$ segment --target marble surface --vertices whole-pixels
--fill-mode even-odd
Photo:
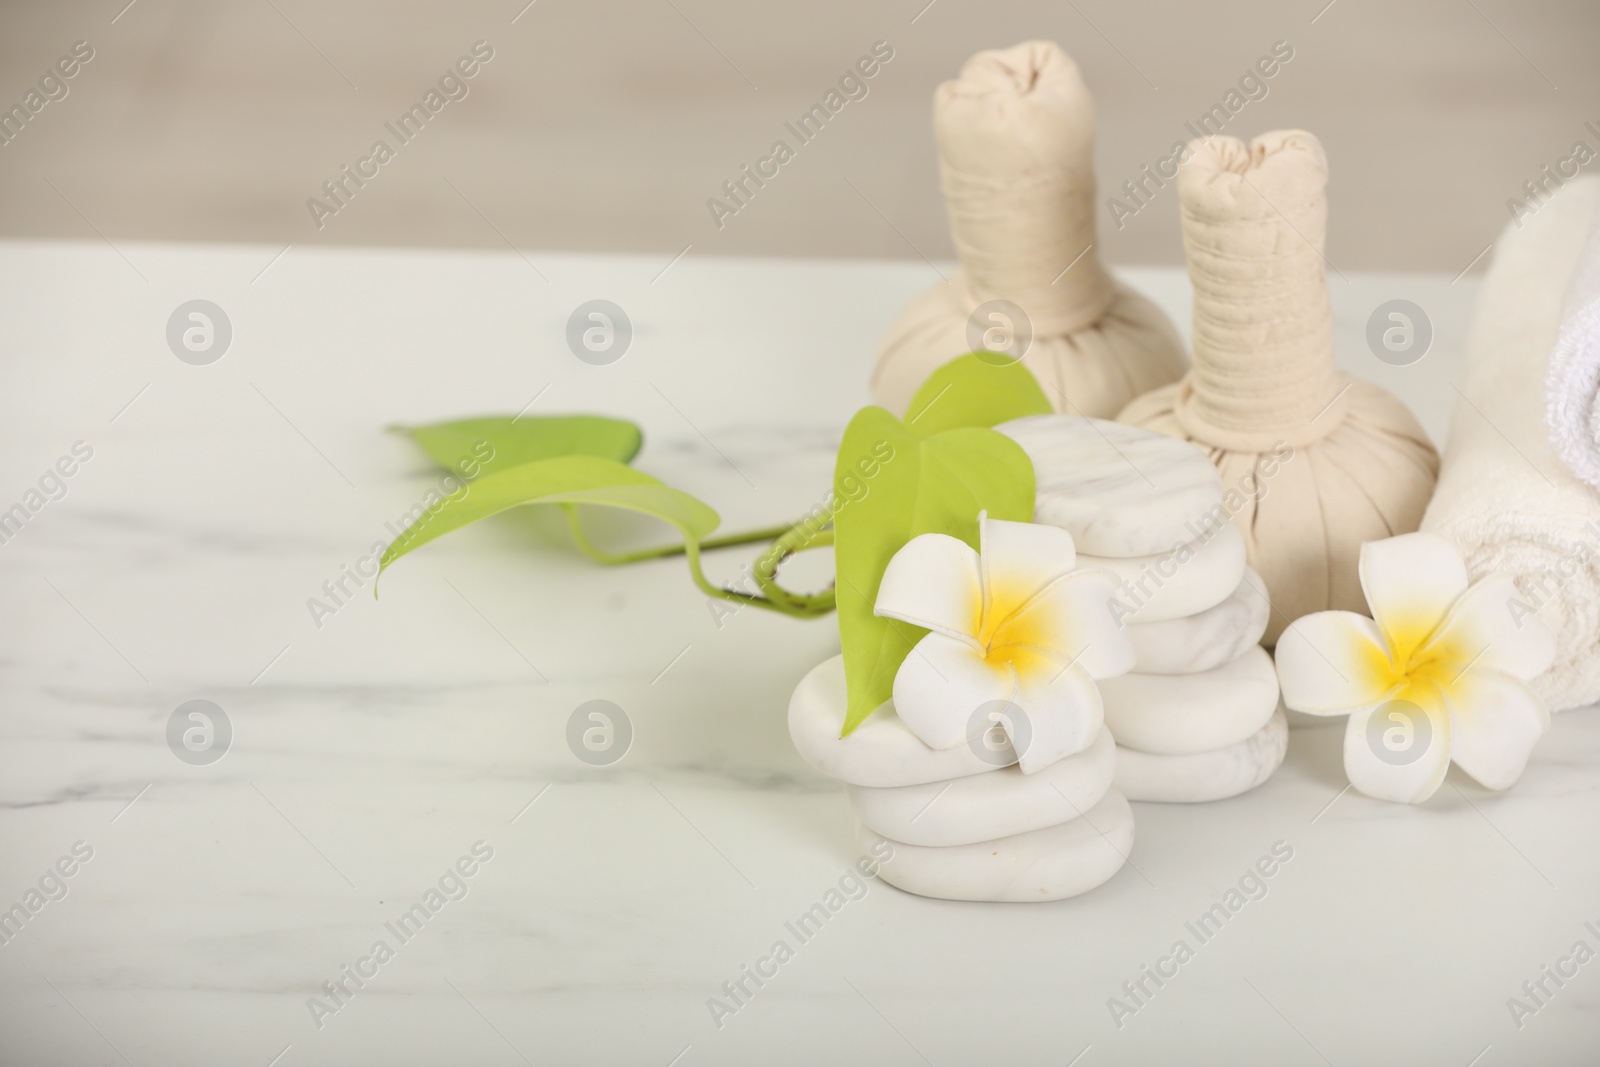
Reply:
[[[1242,534],[1231,522],[1216,526],[1213,531],[1160,553],[1139,557],[1104,557],[1079,553],[1078,568],[1099,568],[1109,571],[1119,583],[1116,612],[1119,620],[1131,624],[1167,621],[1196,615],[1223,602],[1237,590],[1246,570],[1246,550]]]
[[[1105,710],[1105,722],[1120,745],[1155,754],[1178,755],[1215,751],[1241,742],[1265,725],[1279,705],[1278,680],[1270,653],[1256,646],[1237,659],[1207,671],[1184,675],[1128,674],[1099,682]]]
[[[1127,862],[1135,840],[1135,820],[1130,804],[1113,788],[1077,817],[1038,829],[995,840],[943,847],[932,847],[888,841],[866,826],[858,827],[857,846],[865,856],[877,841],[886,841],[892,855],[882,863],[880,878],[907,892],[953,902],[1046,903],[1078,896],[1105,884]]]
[[[1119,746],[1116,755],[1114,780],[1117,789],[1131,800],[1177,803],[1211,802],[1235,796],[1260,786],[1280,766],[1287,752],[1288,728],[1285,713],[1277,710],[1262,728],[1244,740],[1226,748],[1191,754],[1159,755]]]
[[[1505,1002],[1600,924],[1600,718],[1592,709],[1560,714],[1513,792],[1492,795],[1456,773],[1427,805],[1391,806],[1344,791],[1337,721],[1291,730],[1285,766],[1256,791],[1211,805],[1134,804],[1138,836],[1128,863],[1095,892],[1056,905],[974,905],[923,899],[872,880],[803,945],[784,926],[854,879],[856,820],[840,785],[809,767],[790,743],[785,710],[796,682],[837,649],[830,627],[746,611],[718,623],[675,560],[604,571],[575,556],[551,515],[512,515],[431,544],[315,625],[305,602],[365,556],[439,478],[383,425],[494,411],[609,411],[646,426],[640,466],[704,497],[735,530],[792,518],[822,496],[840,429],[865,396],[871,347],[898,308],[936,276],[926,263],[782,263],[685,258],[369,252],[270,247],[184,248],[91,242],[0,245],[0,491],[8,508],[81,439],[94,456],[0,553],[5,596],[0,664],[0,903],[19,902],[81,842],[94,854],[0,952],[0,1057],[7,1065],[604,1064],[1156,1064],[1591,1064],[1600,1027],[1600,963],[1589,963],[1518,1029]],[[1446,427],[1473,280],[1360,274],[1330,275],[1342,366],[1399,392],[1435,434]],[[319,1030],[306,1000],[360,959],[481,840],[494,854]],[[1362,340],[1371,310],[1397,297],[1418,302],[1434,320],[1433,350],[1409,368],[1380,364]],[[605,368],[574,359],[563,338],[573,308],[598,297],[623,305],[635,326],[630,352]],[[208,368],[180,363],[164,340],[172,310],[196,297],[224,306],[234,326],[231,351]],[[171,712],[193,698],[215,701],[232,719],[232,749],[208,767],[181,762],[165,741]],[[574,709],[600,698],[627,710],[632,749],[606,768],[580,762],[565,740]],[[1119,1025],[1107,1003],[1182,938],[1195,956]],[[783,938],[795,954],[718,1028],[707,1004]],[[1186,927],[1264,865],[1266,888],[1203,944]],[[1127,271],[1187,328],[1187,284],[1178,272]],[[732,581],[753,555],[730,549],[707,560],[714,577]],[[653,543],[653,529],[603,524],[595,535]],[[827,560],[800,559],[794,578],[821,581]]]
[[[934,749],[922,742],[898,716],[892,701],[886,702],[845,739],[840,737],[847,701],[843,656],[832,656],[806,673],[789,699],[788,721],[789,735],[798,753],[818,771],[840,782],[874,788],[901,788],[985,773],[1017,763],[1017,755],[1003,730],[990,732],[984,742],[989,746],[982,757],[970,746],[962,743],[948,749]]]
[[[1161,553],[1194,539],[1205,526],[1206,513],[1222,502],[1223,488],[1219,472],[1203,451],[1183,441],[1117,422],[1074,416],[1047,415],[1015,420],[997,428],[1021,445],[1034,464],[1037,490],[1035,521],[1060,526],[1072,533],[1078,552],[1097,556],[1135,557]]]
[[[983,773],[924,785],[883,788],[847,785],[845,790],[860,821],[870,829],[894,841],[917,845],[943,846],[975,843],[1024,833],[1076,818],[1099,801],[1112,785],[1116,746],[1109,732],[1101,729],[1088,748],[1028,774],[1017,764]]]
[[[1126,630],[1135,655],[1134,671],[1140,673],[1177,675],[1209,670],[1236,659],[1259,641],[1265,632],[1271,613],[1270,600],[1265,584],[1253,568],[1246,567],[1244,577],[1229,597],[1211,608],[1191,616],[1157,622],[1130,623]]]

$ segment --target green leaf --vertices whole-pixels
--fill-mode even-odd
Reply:
[[[984,509],[997,520],[1032,521],[1035,489],[1033,465],[1018,445],[989,428],[1015,418],[1051,412],[1051,405],[1033,375],[1018,362],[983,353],[970,353],[948,362],[935,371],[913,397],[904,423],[879,407],[862,409],[847,429],[835,469],[835,498],[849,501],[835,517],[836,593],[849,699],[842,736],[847,734],[891,696],[894,675],[914,644],[927,631],[873,615],[879,582],[891,556],[913,537],[930,532],[950,533],[977,549],[977,514]]]
[[[520,465],[570,455],[594,456],[628,464],[641,448],[642,432],[632,422],[595,416],[571,416],[489,416],[414,426],[398,426],[392,428],[406,433],[436,462],[471,479]]]
[[[715,529],[721,520],[715,511],[701,502],[615,460],[593,456],[572,455],[523,464],[480,477],[462,487],[459,493],[446,498],[405,530],[385,551],[380,560],[380,572],[400,557],[437,538],[486,517],[514,507],[533,504],[594,505],[626,509],[650,515],[674,526],[684,538],[692,558],[697,556],[699,542]]]
[[[991,354],[969,353],[940,366],[918,390],[910,403],[905,421],[921,437],[959,427],[991,427],[1015,418],[1052,412],[1051,404],[1032,374],[1019,361],[989,362],[999,358]]]
[[[858,412],[846,429],[836,463],[834,491],[841,504],[834,518],[838,616],[849,698],[841,736],[847,735],[892,695],[893,679],[902,661],[926,630],[873,615],[879,584],[891,556],[913,537],[932,532],[950,534],[978,548],[977,514],[985,509],[993,519],[1032,521],[1036,487],[1032,465],[1020,446],[1003,435],[985,427],[958,427],[924,436],[880,407],[867,407]]]

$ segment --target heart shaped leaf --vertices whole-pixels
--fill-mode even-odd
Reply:
[[[643,444],[641,430],[632,422],[596,416],[487,416],[415,426],[392,427],[407,434],[436,462],[471,479],[527,463],[572,455],[594,456],[628,464]]]
[[[991,427],[1021,417],[1052,412],[1051,404],[1031,372],[1019,363],[992,354],[969,353],[940,366],[917,391],[907,409],[906,425],[923,436],[958,427]]]
[[[846,735],[891,697],[894,677],[906,655],[926,630],[873,614],[880,580],[892,555],[915,536],[932,532],[950,534],[978,548],[978,513],[985,509],[993,519],[1032,521],[1035,499],[1034,471],[1026,453],[1014,441],[991,429],[966,425],[923,436],[882,408],[868,407],[858,412],[846,429],[836,464],[834,493],[842,503],[834,517],[838,617],[849,702],[841,735]],[[858,474],[864,475],[875,466],[863,495]]]
[[[718,514],[705,504],[615,460],[592,456],[570,455],[520,465],[480,476],[440,502],[404,531],[385,551],[380,560],[380,572],[400,557],[437,538],[483,518],[517,506],[546,504],[606,506],[645,513],[668,523],[680,532],[692,558],[697,556],[699,543],[720,524]]]

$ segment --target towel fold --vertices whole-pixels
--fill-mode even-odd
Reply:
[[[1520,610],[1535,612],[1558,635],[1556,662],[1531,685],[1553,711],[1600,700],[1600,496],[1556,457],[1545,422],[1545,378],[1562,320],[1564,300],[1600,211],[1600,179],[1588,178],[1572,182],[1520,228],[1508,227],[1496,244],[1493,261],[1477,298],[1468,335],[1465,372],[1436,491],[1421,526],[1450,538],[1463,550],[1473,580],[1498,571],[1512,576],[1524,598]]]
[[[1589,485],[1600,489],[1600,219],[1589,227],[1589,239],[1568,288],[1565,310],[1546,374],[1546,420],[1554,452],[1576,476]]]

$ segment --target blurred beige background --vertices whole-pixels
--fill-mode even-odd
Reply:
[[[976,2],[969,0],[780,3],[719,0],[480,0],[437,4],[283,0],[110,0],[79,3],[9,1],[0,10],[0,107],[17,106],[79,39],[95,53],[0,149],[0,236],[489,247],[741,255],[950,257],[929,120],[930,93],[974,51],[1040,36],[1058,41],[1080,62],[1098,103],[1101,246],[1113,263],[1182,262],[1171,187],[1117,230],[1104,202],[1123,181],[1159,158],[1280,39],[1295,55],[1224,131],[1246,137],[1275,127],[1304,126],[1324,139],[1332,165],[1330,260],[1340,268],[1460,272],[1510,218],[1506,201],[1582,142],[1600,152],[1600,5],[1593,0],[1327,0]],[[744,209],[717,228],[705,203],[745,164],[753,165],[785,130],[881,39],[894,58]],[[481,39],[494,57],[404,146],[386,129]],[[306,203],[383,138],[396,152],[319,230]]]

